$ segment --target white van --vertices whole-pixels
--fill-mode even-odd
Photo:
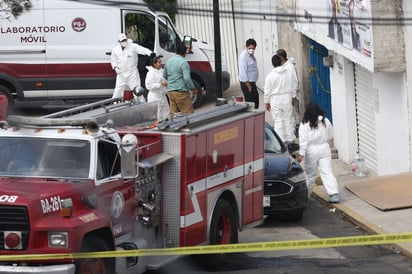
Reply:
[[[152,50],[166,59],[173,55],[177,44],[183,41],[184,37],[178,33],[167,14],[153,11],[142,0],[85,0],[81,1],[59,0],[16,0],[12,1],[0,1],[0,93],[7,96],[9,105],[56,107],[99,100],[112,97],[115,81],[115,73],[110,66],[110,54],[119,33],[124,33],[135,42]],[[216,81],[214,70],[214,48],[203,42],[199,42],[193,39],[191,52],[186,57],[191,67],[192,78],[200,92],[193,99],[194,107],[199,106],[206,95],[215,95]],[[230,84],[230,77],[223,60],[222,69],[222,89],[226,90]],[[146,59],[142,57],[138,62],[143,86],[144,82]]]

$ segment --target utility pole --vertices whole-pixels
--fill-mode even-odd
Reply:
[[[222,92],[222,73],[221,48],[220,27],[219,5],[219,1],[217,0],[213,0],[213,8],[214,30],[214,37],[215,43],[214,41],[215,55],[215,64],[216,86],[216,98],[219,98],[223,97]]]

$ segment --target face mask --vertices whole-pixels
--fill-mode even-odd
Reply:
[[[253,55],[255,51],[254,49],[247,49],[247,52],[251,55]]]
[[[119,44],[123,47],[126,47],[127,45],[127,41],[124,41]]]

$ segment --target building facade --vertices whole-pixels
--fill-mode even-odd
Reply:
[[[412,51],[409,47],[412,33],[408,15],[412,10],[412,2],[399,0],[320,0],[244,1],[220,0],[222,49],[227,59],[232,82],[237,82],[237,55],[244,47],[244,41],[251,36],[258,41],[257,58],[261,75],[257,85],[263,89],[264,76],[271,70],[270,58],[278,48],[286,49],[289,56],[295,58],[300,85],[299,104],[298,114],[302,114],[305,104],[312,101],[319,103],[333,123],[335,132],[334,145],[339,154],[339,158],[349,164],[358,148],[365,157],[368,168],[373,175],[386,175],[411,171],[412,146],[411,141],[412,117],[412,91],[408,73],[412,71],[411,58]],[[176,18],[177,28],[185,30],[195,37],[213,43],[212,0],[178,0],[178,9],[191,7],[198,11],[209,11],[209,21],[201,23],[199,27],[193,28],[201,15],[192,14],[191,21],[184,21],[181,13]],[[210,26],[211,31],[206,31],[206,26]]]
[[[339,150],[339,158],[349,163],[358,147],[365,157],[367,166],[374,175],[385,175],[411,171],[411,152],[410,135],[411,131],[410,98],[410,90],[408,89],[407,62],[410,53],[407,48],[410,27],[405,24],[404,15],[411,5],[408,1],[379,0],[315,0],[310,2],[303,0],[296,0],[296,23],[294,30],[323,46],[328,52],[322,65],[329,67],[331,103],[331,109],[335,133],[335,147]]]

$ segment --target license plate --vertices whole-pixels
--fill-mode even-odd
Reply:
[[[263,196],[263,207],[270,207],[270,196]]]

